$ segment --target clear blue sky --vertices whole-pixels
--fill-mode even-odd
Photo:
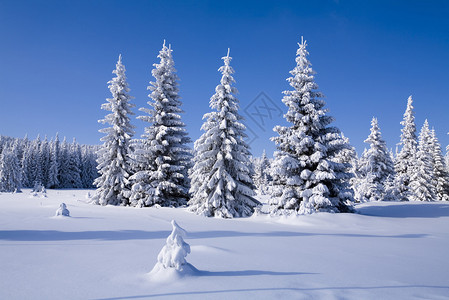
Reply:
[[[209,100],[221,78],[217,70],[222,64],[221,58],[230,46],[239,100],[252,137],[252,152],[259,156],[265,147],[270,156],[275,145],[268,139],[275,134],[272,130],[273,125],[284,122],[278,111],[263,111],[263,101],[270,107],[286,111],[281,92],[289,88],[286,79],[294,66],[297,43],[303,35],[309,43],[310,59],[317,74],[316,79],[337,126],[345,133],[360,153],[366,145],[363,141],[369,133],[371,117],[376,116],[389,148],[394,148],[399,139],[402,119],[408,96],[413,95],[418,129],[428,118],[444,148],[448,144],[449,76],[449,1],[142,1],[30,1],[0,0],[0,87],[1,91],[0,134],[17,137],[42,135],[76,137],[80,143],[99,144],[101,124],[96,122],[107,113],[99,108],[110,95],[107,85],[120,52],[127,70],[127,75],[136,108],[146,106],[151,70],[164,39],[172,45],[175,63],[180,79],[180,92],[186,113],[182,116],[192,139],[199,138],[203,114],[209,111]],[[133,119],[137,136],[143,132],[144,122]],[[256,114],[256,108],[266,116],[261,119]],[[257,97],[263,91],[266,96]]]

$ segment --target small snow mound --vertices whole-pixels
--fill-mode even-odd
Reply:
[[[185,258],[190,252],[190,245],[185,242],[183,238],[186,236],[186,231],[177,224],[175,220],[171,220],[173,230],[166,241],[166,245],[162,249],[159,254],[157,259],[158,261],[151,272],[149,274],[151,280],[158,281],[168,281],[180,278],[186,275],[192,275],[198,272],[196,268],[186,262]]]
[[[154,267],[150,273],[148,274],[150,281],[155,282],[171,282],[176,281],[184,277],[191,276],[199,276],[200,272],[194,266],[189,263],[187,263],[181,266],[180,269],[170,268],[165,268],[162,264],[158,262]]]
[[[65,203],[61,203],[57,211],[56,212],[56,216],[64,216],[69,217],[70,215],[69,210],[67,208]]]

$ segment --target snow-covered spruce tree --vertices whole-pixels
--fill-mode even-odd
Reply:
[[[104,124],[108,124],[112,126],[98,131],[107,135],[101,138],[103,144],[101,148],[97,153],[98,157],[97,162],[100,175],[94,182],[97,189],[93,198],[93,203],[101,205],[127,205],[129,202],[125,196],[129,187],[130,166],[128,154],[130,153],[129,142],[134,133],[133,127],[130,123],[129,115],[134,113],[130,110],[133,106],[130,101],[129,89],[125,74],[125,67],[122,63],[122,59],[120,54],[116,67],[113,73],[117,75],[107,83],[113,98],[108,98],[106,103],[102,104],[101,108],[111,112],[105,118],[98,121]]]
[[[19,160],[17,156],[17,143],[15,143],[10,147],[4,147],[2,152],[0,156],[0,192],[20,192],[21,186],[21,173]]]
[[[414,201],[432,201],[436,200],[436,191],[433,162],[432,155],[431,135],[427,120],[426,119],[419,136],[419,141],[417,150],[415,157],[416,161],[410,179],[409,188],[410,186],[410,193],[409,200]]]
[[[446,163],[446,169],[449,174],[449,145],[447,146],[446,147],[446,153],[444,157],[444,159]]]
[[[214,111],[203,115],[206,120],[200,129],[205,131],[199,139],[194,143],[194,165],[190,174],[192,198],[189,202],[190,210],[202,215],[209,217],[213,216],[226,218],[251,216],[260,203],[253,197],[255,188],[251,177],[249,163],[250,152],[249,147],[244,140],[246,127],[242,123],[243,117],[238,113],[239,101],[234,95],[237,91],[236,87],[231,86],[234,81],[232,75],[234,71],[230,65],[229,48],[227,56],[223,57],[224,65],[218,69],[223,74],[220,83],[215,89],[216,93],[210,98],[210,106]]]
[[[35,140],[31,142],[31,154],[29,162],[29,168],[28,179],[29,177],[31,187],[33,187],[37,185],[39,186],[43,184],[43,174],[42,155],[40,154],[40,150],[42,142],[41,141],[40,136],[39,134]]]
[[[401,143],[402,147],[395,160],[395,170],[396,174],[395,181],[395,185],[399,192],[399,201],[408,201],[410,196],[410,178],[414,171],[416,158],[417,144],[416,128],[412,102],[413,102],[412,96],[409,96],[407,103],[407,107],[404,115],[404,119],[400,122],[403,127],[401,137]]]
[[[342,149],[341,151],[337,152],[333,160],[339,163],[343,163],[347,165],[348,169],[347,171],[351,173],[354,173],[357,166],[358,160],[357,154],[354,146],[352,146],[350,142],[348,137],[346,137],[342,132],[341,134],[341,138],[343,141],[347,146]]]
[[[381,134],[377,119],[373,118],[371,122],[371,132],[367,139],[363,142],[370,144],[370,148],[364,153],[357,170],[357,182],[355,195],[356,201],[362,202],[369,201],[379,201],[388,198],[386,194],[385,184],[390,177],[394,176],[394,165],[391,159],[390,154],[382,137]]]
[[[81,163],[80,158],[81,160],[81,151],[79,145],[74,138],[72,144],[68,145],[67,170],[65,181],[66,187],[71,188],[81,188],[82,184],[80,175],[81,173],[80,167]]]
[[[83,145],[82,148],[81,172],[81,176],[82,184],[83,188],[92,188],[93,186],[94,180],[98,177],[98,173],[96,167],[97,166],[96,159],[97,157],[93,149],[92,149],[85,145]]]
[[[23,148],[24,146],[22,158],[20,162],[21,168],[21,172],[22,186],[25,187],[31,187],[30,178],[29,179],[30,170],[31,166],[30,165],[32,157],[32,150],[27,136],[25,136],[23,143]]]
[[[152,72],[155,82],[150,82],[148,89],[152,91],[149,96],[151,100],[147,103],[153,108],[139,108],[143,112],[149,114],[144,116],[138,116],[138,118],[151,124],[145,130],[142,140],[132,155],[134,163],[135,174],[130,178],[132,185],[130,200],[130,204],[134,206],[150,206],[157,204],[164,206],[178,206],[185,205],[188,199],[189,185],[188,170],[191,164],[192,154],[187,144],[191,142],[180,115],[183,111],[181,107],[182,103],[178,94],[178,79],[174,65],[171,47],[166,47],[165,42],[158,56],[160,63],[154,65]]]
[[[48,188],[57,188],[59,185],[59,170],[60,146],[58,134],[57,133],[54,140],[51,144],[50,149],[50,165],[48,173]]]
[[[264,149],[262,155],[260,158],[255,158],[253,162],[254,166],[254,171],[253,180],[256,187],[258,191],[261,195],[266,195],[268,192],[271,179],[270,171],[271,165]]]
[[[356,151],[354,146],[352,146],[350,142],[348,136],[347,138],[342,132],[340,137],[345,145],[341,151],[337,152],[335,156],[331,159],[336,162],[344,164],[346,166],[345,171],[350,174],[350,179],[349,181],[344,177],[341,182],[345,189],[352,189],[354,192],[354,184],[355,176],[358,164],[358,159]],[[347,200],[354,200],[354,198],[350,198],[352,199]]]
[[[275,197],[272,203],[272,214],[289,214],[293,212],[303,214],[308,214],[316,212],[349,212],[353,210],[345,203],[353,198],[352,191],[348,187],[348,182],[351,176],[347,171],[348,166],[333,160],[341,151],[349,146],[340,138],[340,129],[330,126],[334,119],[328,115],[321,93],[317,91],[318,87],[314,80],[314,72],[307,57],[306,41],[302,40],[297,51],[296,62],[297,66],[290,72],[293,76],[287,79],[293,90],[285,91],[285,95],[282,101],[288,108],[288,112],[284,116],[291,126],[287,127],[277,126],[273,129],[280,135],[271,139],[277,144],[278,150],[275,154],[275,167],[273,196]]]
[[[69,147],[70,147],[67,141],[67,140],[65,136],[60,146],[60,150],[59,169],[59,178],[58,176],[59,183],[59,187],[62,188],[70,188],[69,179],[70,178],[69,171],[69,164],[70,151]]]
[[[437,137],[434,129],[432,129],[430,135],[431,133],[431,146],[433,165],[433,171],[435,180],[434,184],[436,188],[436,192],[437,200],[444,201],[449,201],[449,174],[447,170],[447,166],[441,150],[441,146]]]
[[[47,137],[46,135],[40,146],[39,153],[41,163],[42,177],[42,184],[44,187],[48,187],[48,183],[50,164],[50,152],[49,143]]]

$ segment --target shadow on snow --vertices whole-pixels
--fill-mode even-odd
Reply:
[[[449,217],[449,204],[445,203],[438,203],[433,202],[431,203],[413,202],[407,203],[401,202],[396,205],[380,206],[370,206],[359,208],[358,207],[357,212],[363,215],[372,216],[386,217],[397,218],[428,218]]]
[[[110,300],[133,299],[140,299],[158,297],[184,296],[191,295],[209,295],[227,293],[229,293],[262,292],[260,293],[273,291],[276,292],[280,292],[284,291],[289,292],[298,292],[319,291],[342,290],[365,290],[392,289],[404,289],[417,288],[421,289],[425,288],[432,289],[447,289],[449,293],[449,286],[442,286],[420,285],[400,285],[396,286],[371,286],[349,287],[328,287],[306,288],[266,288],[244,289],[217,290],[205,291],[191,291],[179,292],[165,293],[119,297],[96,299],[99,300]],[[302,295],[296,295],[299,297]]]
[[[161,239],[169,237],[170,231],[153,231],[131,230],[107,231],[88,231],[70,232],[51,230],[2,230],[0,233],[0,240],[11,241],[60,241],[83,240],[105,240],[109,241],[132,240]],[[289,231],[255,232],[223,231],[202,231],[198,232],[188,232],[188,239],[226,238],[227,237],[295,237],[318,236],[330,236],[356,238],[422,238],[428,236],[425,234],[416,234],[384,235],[355,234],[337,233],[309,233]]]

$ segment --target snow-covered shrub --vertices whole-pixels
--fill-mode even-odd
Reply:
[[[186,237],[186,231],[177,224],[175,220],[171,220],[172,228],[172,232],[166,240],[166,243],[160,252],[157,258],[157,263],[149,274],[152,279],[157,280],[176,279],[172,277],[177,277],[190,274],[191,275],[198,270],[189,263],[188,264],[185,258],[190,252],[190,245],[184,241],[184,237]]]
[[[70,213],[65,203],[61,203],[57,211],[56,212],[56,216],[65,216],[69,217],[70,215]]]

